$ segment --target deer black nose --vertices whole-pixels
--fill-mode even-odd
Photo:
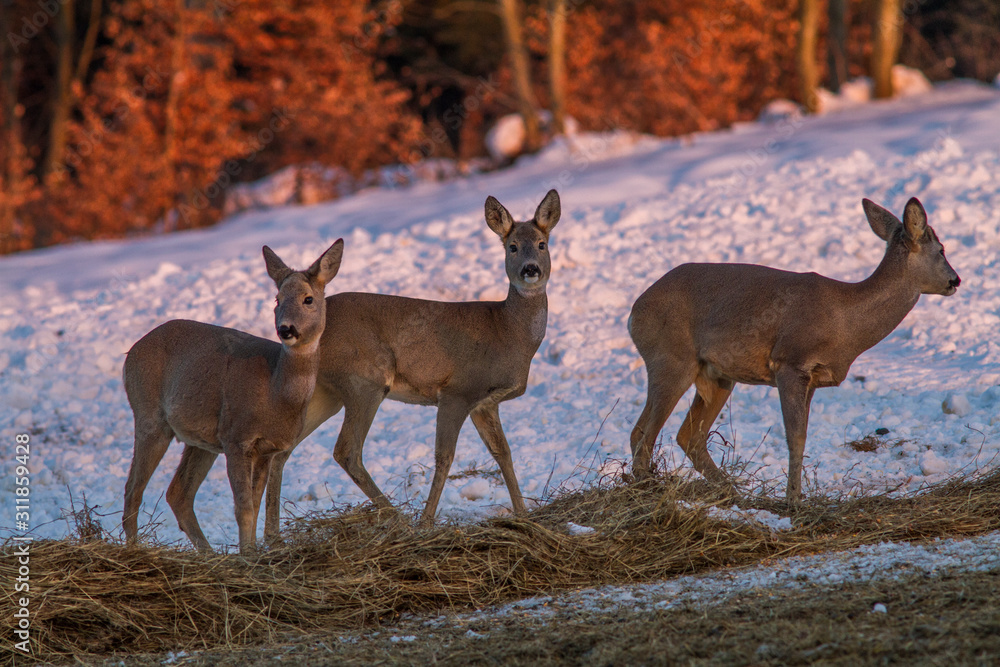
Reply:
[[[539,267],[535,264],[527,264],[522,268],[521,273],[521,277],[524,278],[538,277],[541,275],[541,271]]]
[[[961,280],[959,276],[955,275],[957,276],[953,279],[949,281],[949,283],[950,287],[956,288],[961,284]]]
[[[289,340],[294,339],[299,337],[299,333],[294,326],[282,325],[278,327],[277,333],[282,340]]]

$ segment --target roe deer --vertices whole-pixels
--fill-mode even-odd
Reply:
[[[268,273],[278,287],[275,310],[275,327],[281,344],[236,330],[188,320],[173,320],[157,327],[132,346],[124,363],[123,380],[135,422],[134,456],[125,490],[123,525],[129,543],[137,539],[137,517],[145,487],[174,437],[184,445],[181,461],[167,491],[167,500],[182,530],[199,550],[211,551],[193,510],[195,494],[219,454],[224,453],[234,500],[240,551],[245,556],[254,550],[257,518],[270,460],[278,452],[292,448],[302,428],[308,401],[313,393],[319,361],[319,343],[326,321],[325,285],[337,274],[342,259],[343,241],[338,239],[307,271],[290,270],[267,246],[262,249]]]
[[[654,441],[674,406],[693,382],[697,393],[677,435],[677,442],[699,472],[712,482],[728,481],[707,452],[707,434],[737,382],[775,386],[778,390],[789,452],[787,500],[797,503],[801,494],[801,471],[810,405],[815,388],[840,385],[854,360],[889,334],[915,305],[921,294],[953,295],[961,280],[949,263],[919,201],[913,197],[906,205],[902,222],[885,209],[864,198],[863,207],[873,232],[887,243],[886,254],[872,275],[859,283],[845,283],[812,273],[794,273],[756,265],[730,264],[685,264],[668,272],[636,299],[629,320],[629,332],[646,365],[648,380],[647,402],[631,434],[634,476],[642,477],[652,472],[651,457]]]
[[[364,442],[381,402],[386,398],[413,404],[437,406],[434,475],[420,524],[431,525],[455,454],[458,434],[469,415],[488,450],[498,463],[516,514],[525,510],[498,410],[499,403],[524,394],[531,361],[545,334],[547,318],[546,284],[550,275],[549,234],[560,218],[560,201],[556,190],[549,190],[530,221],[515,222],[508,211],[492,196],[485,201],[486,224],[502,239],[506,250],[505,268],[510,284],[506,301],[450,303],[368,293],[341,293],[328,297],[327,324],[320,344],[321,359],[315,394],[308,407],[302,439],[343,407],[346,415],[332,455],[364,493],[380,508],[392,507],[361,461]],[[267,485],[265,536],[270,540],[278,539],[282,470],[291,450],[275,455]]]

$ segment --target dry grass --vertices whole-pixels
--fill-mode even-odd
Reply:
[[[796,529],[778,534],[708,518],[706,511],[678,507],[677,499],[732,504],[736,499],[703,484],[668,478],[642,484],[598,488],[562,497],[522,518],[496,518],[480,524],[414,529],[397,517],[363,509],[337,515],[314,515],[294,522],[286,531],[286,545],[267,551],[252,563],[233,555],[205,555],[165,548],[128,548],[102,540],[35,541],[31,549],[33,629],[37,660],[70,661],[74,656],[233,647],[277,640],[291,635],[383,623],[407,612],[469,608],[568,588],[652,580],[724,566],[753,563],[770,557],[812,553],[884,541],[978,534],[1000,528],[1000,471],[977,479],[952,482],[908,498],[877,496],[839,503],[811,501],[793,513]],[[742,505],[780,511],[781,501],[760,498],[739,500]],[[0,560],[0,579],[13,581],[17,560],[8,556]],[[565,529],[567,520],[598,529],[593,535],[573,536]],[[8,665],[15,658],[8,642],[0,657]]]
[[[430,622],[421,616],[375,630],[336,631],[261,648],[193,653],[176,660],[187,667],[270,667],[281,665],[384,667],[420,665],[467,666],[662,665],[777,666],[821,664],[848,667],[896,665],[993,665],[1000,650],[1000,572],[965,571],[929,577],[922,575],[821,586],[751,589],[709,601],[692,602],[669,609],[639,611],[624,607],[597,611],[583,607],[556,607],[548,617],[513,613],[469,619],[458,616],[439,617]],[[160,667],[168,657],[161,653],[127,657],[123,662],[130,667]],[[888,613],[872,613],[875,603],[885,604]],[[104,662],[105,667],[123,667],[117,658]],[[399,642],[400,636],[413,636],[414,642]]]
[[[871,453],[880,450],[899,446],[908,441],[901,439],[892,440],[885,437],[885,433],[876,432],[868,434],[861,438],[846,443],[847,447],[857,452]]]

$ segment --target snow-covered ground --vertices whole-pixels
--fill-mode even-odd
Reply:
[[[60,516],[72,498],[101,506],[107,527],[117,527],[132,449],[132,420],[119,377],[124,353],[144,333],[169,318],[191,318],[273,337],[273,291],[259,249],[266,242],[292,265],[305,265],[339,235],[346,239],[343,268],[327,291],[373,291],[444,300],[500,299],[507,291],[502,248],[483,220],[483,200],[494,194],[519,218],[528,217],[549,187],[559,188],[564,214],[551,239],[553,262],[547,335],[533,363],[527,393],[500,408],[522,489],[531,498],[557,486],[580,487],[629,458],[628,435],[645,399],[645,371],[624,327],[632,302],[650,283],[684,261],[749,262],[857,281],[873,271],[885,247],[868,228],[859,201],[866,196],[899,214],[908,197],[919,196],[963,283],[956,296],[925,296],[891,336],[858,359],[843,387],[818,391],[812,407],[805,474],[808,494],[891,487],[907,490],[1000,460],[1000,260],[1000,90],[958,81],[926,94],[858,106],[820,117],[780,118],[672,141],[618,134],[576,136],[572,147],[559,143],[505,171],[399,190],[371,189],[332,203],[241,214],[214,228],[146,239],[73,245],[0,258],[0,440],[9,454],[0,492],[13,499],[15,434],[31,434],[31,522],[35,536],[60,537],[70,530]],[[423,502],[432,469],[435,409],[385,402],[364,447],[367,469],[395,502]],[[787,456],[777,396],[772,388],[738,386],[717,427],[735,449],[712,448],[715,456],[748,460],[758,476],[783,485]],[[300,445],[287,466],[282,493],[300,512],[366,499],[331,457],[342,414],[337,415]],[[468,518],[506,510],[509,496],[496,476],[470,476],[447,483],[440,516]],[[195,510],[212,543],[235,544],[237,536],[231,491],[220,459],[199,492]],[[188,544],[162,498],[182,451],[174,444],[145,491],[145,512],[161,515],[157,538]],[[462,431],[453,472],[493,468],[493,462],[470,423]],[[692,395],[688,394],[666,424],[660,449],[670,467],[687,466],[673,441]],[[855,452],[844,443],[887,428],[886,446],[874,452]],[[3,502],[0,538],[13,533],[15,503]]]

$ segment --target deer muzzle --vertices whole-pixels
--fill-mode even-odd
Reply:
[[[287,341],[299,338],[300,335],[296,328],[292,325],[280,325],[277,330],[278,336],[283,340]]]
[[[522,268],[520,272],[521,277],[525,282],[530,284],[538,281],[541,277],[541,270],[537,264],[529,263]]]

